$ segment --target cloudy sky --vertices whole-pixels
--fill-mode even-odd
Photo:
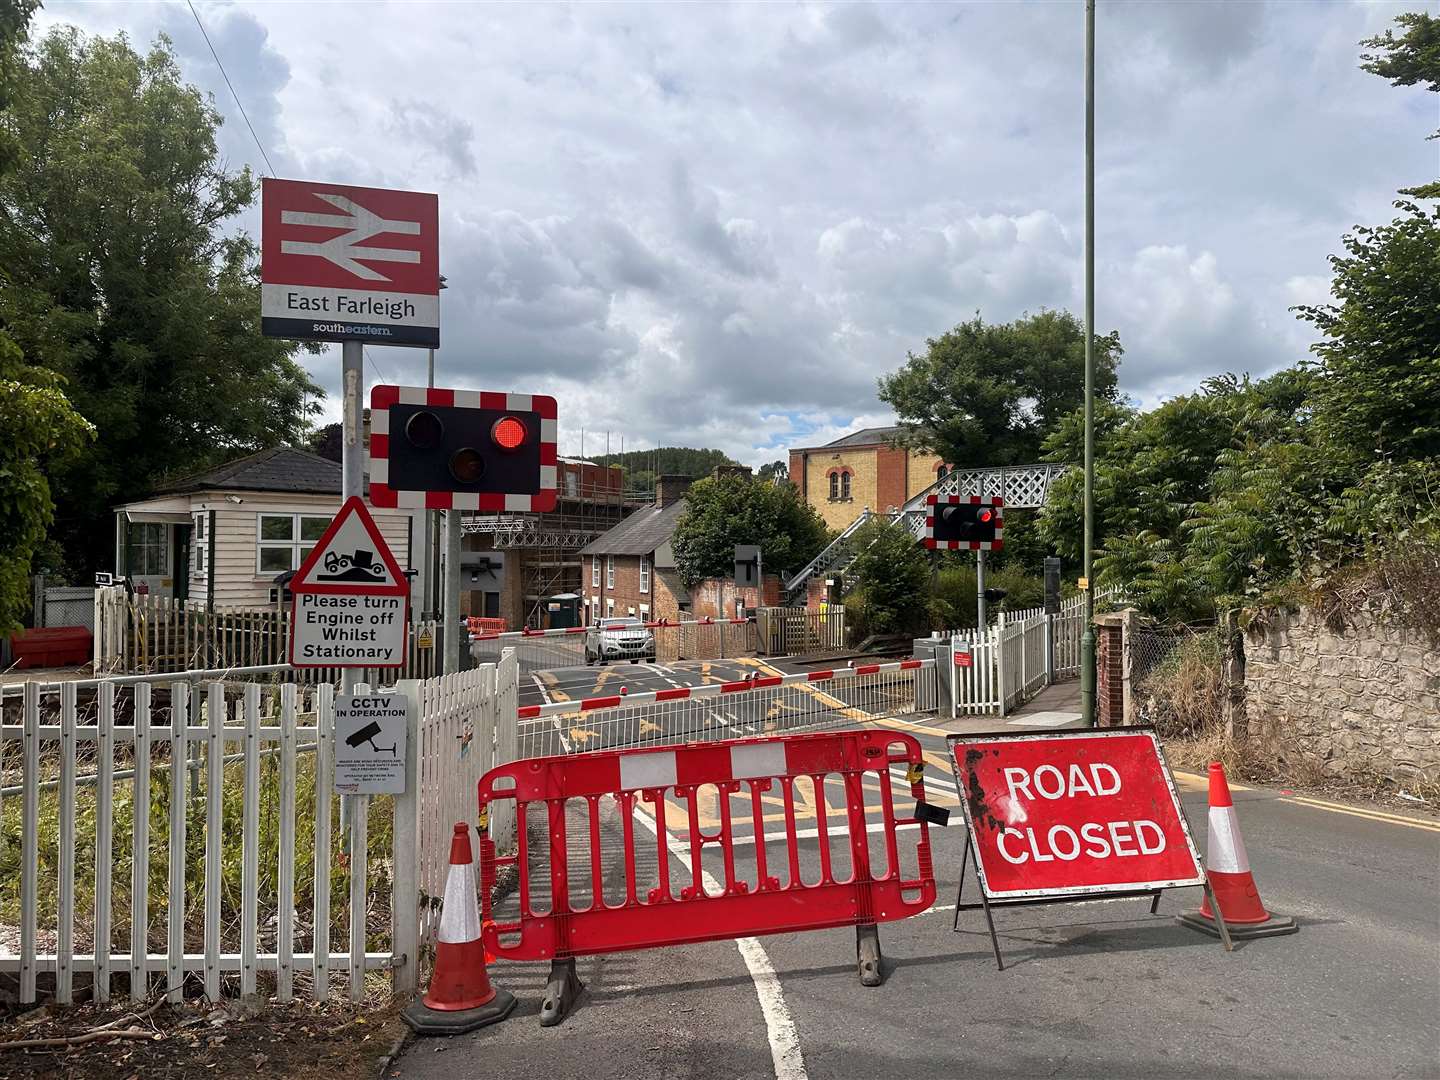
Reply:
[[[717,446],[754,465],[889,417],[874,382],[934,335],[978,311],[993,322],[1045,307],[1082,310],[1083,172],[1083,6],[1079,3],[512,5],[393,3],[196,3],[197,11],[279,176],[439,192],[444,293],[438,385],[555,393],[561,402],[562,452],[616,447]],[[1133,399],[1150,404],[1224,370],[1264,373],[1302,358],[1312,335],[1286,308],[1327,295],[1327,258],[1351,224],[1387,220],[1395,190],[1437,175],[1436,96],[1396,87],[1357,69],[1357,41],[1427,4],[1100,1],[1098,21],[1097,329],[1118,329],[1126,351],[1120,385]],[[229,163],[268,171],[185,4],[49,2],[39,27],[65,22],[147,43],[162,31],[172,39],[187,78],[209,91],[227,120],[220,143]],[[367,380],[424,384],[425,351],[370,347]],[[338,391],[339,350],[311,361],[317,382]]]

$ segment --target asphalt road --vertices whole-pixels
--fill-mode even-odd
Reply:
[[[940,896],[930,912],[880,928],[887,973],[884,987],[864,989],[856,976],[852,930],[769,936],[755,944],[727,942],[582,958],[578,968],[587,988],[564,1025],[542,1030],[536,1019],[546,971],[543,965],[497,962],[490,975],[522,1000],[504,1024],[453,1040],[419,1040],[397,1064],[392,1075],[439,1080],[473,1076],[630,1077],[943,1078],[971,1072],[987,1076],[1440,1076],[1440,823],[1361,807],[1319,805],[1265,790],[1235,789],[1236,806],[1262,897],[1269,908],[1300,920],[1298,935],[1240,943],[1227,955],[1214,940],[1176,924],[1171,916],[1199,903],[1198,889],[1166,893],[1155,918],[1143,899],[1011,909],[996,916],[1008,970],[996,971],[981,912],[962,912],[959,934],[950,930],[964,835],[957,812],[949,828],[931,828]],[[928,733],[927,800],[954,808],[953,781],[941,768],[943,738]],[[1206,811],[1203,780],[1179,776],[1182,797],[1203,849]],[[802,803],[805,866],[816,862],[815,815],[839,800],[816,797]],[[754,880],[753,844],[736,846],[737,878]],[[665,810],[672,834],[688,834],[687,805]],[[704,868],[723,882],[726,873],[717,852]],[[696,801],[703,829],[717,809]],[[604,845],[618,833],[618,821],[606,820]],[[690,877],[672,858],[671,882]],[[653,859],[640,880],[657,876]]]

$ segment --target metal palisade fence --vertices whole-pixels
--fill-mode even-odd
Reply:
[[[352,797],[343,836],[332,782],[335,690],[328,684],[103,679],[46,686],[33,682],[0,700],[0,862],[17,869],[0,879],[0,976],[14,978],[22,1005],[49,995],[66,1004],[88,983],[99,1002],[121,991],[138,1000],[158,987],[174,1001],[197,989],[213,1000],[230,993],[325,998],[338,980],[355,1000],[365,995],[368,973],[389,970],[396,991],[413,991],[442,876],[421,855],[446,848],[434,838],[474,815],[475,781],[483,771],[514,756],[517,670],[513,655],[497,665],[400,685],[414,705],[406,793],[398,796]],[[497,843],[513,843],[513,821],[497,823]]]

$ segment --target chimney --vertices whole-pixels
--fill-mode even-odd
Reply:
[[[739,465],[716,465],[712,472],[712,477],[718,479],[730,476],[742,476],[748,478],[752,475],[752,470],[749,466]]]
[[[655,504],[657,508],[663,508],[679,501],[694,481],[693,477],[678,475],[662,475],[657,477],[656,483]]]

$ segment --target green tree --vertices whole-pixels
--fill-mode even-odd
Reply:
[[[601,465],[620,465],[624,473],[624,485],[627,492],[639,495],[654,491],[657,476],[673,475],[697,478],[710,475],[717,466],[738,464],[721,450],[683,447],[661,447],[652,449],[598,455],[590,459]]]
[[[1315,401],[1317,430],[1334,444],[1405,459],[1440,456],[1440,207],[1428,211],[1404,201],[1395,204],[1405,213],[1389,225],[1375,228],[1359,227],[1343,238],[1349,256],[1331,256],[1334,276],[1330,292],[1340,303],[1295,308],[1325,336],[1312,350],[1320,357],[1322,374]]]
[[[829,540],[824,522],[791,485],[778,485],[761,482],[744,473],[731,473],[699,480],[691,486],[685,496],[686,506],[676,525],[673,542],[677,568],[687,587],[707,578],[732,577],[736,544],[759,544],[764,570],[768,573],[794,573],[811,560]]]
[[[1425,13],[1414,12],[1400,14],[1395,20],[1402,32],[1398,39],[1390,28],[1382,35],[1363,40],[1360,45],[1375,51],[1361,54],[1362,69],[1388,79],[1396,86],[1424,85],[1430,92],[1440,92],[1440,18]],[[1440,198],[1440,180],[1414,188],[1402,189],[1400,193],[1420,198]],[[1440,139],[1440,129],[1428,137]]]
[[[303,438],[320,392],[296,361],[296,345],[260,336],[256,248],[244,233],[225,233],[226,223],[255,199],[256,185],[248,170],[230,173],[219,161],[214,135],[222,119],[211,101],[182,79],[169,43],[163,37],[142,57],[123,38],[87,38],[67,27],[22,52],[4,122],[19,151],[0,184],[0,322],[31,362],[61,374],[78,410],[95,424],[100,438],[52,477],[57,499],[57,539],[81,569],[101,565],[113,542],[108,510],[115,502],[142,495],[163,474],[202,466],[224,456]]]
[[[777,460],[760,466],[757,477],[761,480],[784,480],[788,478],[788,464],[782,460]]]
[[[1084,401],[1084,328],[1070,312],[1042,311],[1007,324],[985,325],[980,315],[929,341],[924,355],[909,354],[905,365],[879,382],[879,397],[895,409],[905,444],[935,453],[954,466],[1020,464],[1037,460],[1044,438]],[[1099,400],[1113,400],[1117,392],[1116,371],[1122,351],[1117,332],[1096,337],[1096,393]]]
[[[0,633],[14,629],[29,604],[29,580],[32,564],[53,519],[54,505],[48,475],[94,436],[93,428],[75,412],[62,390],[63,381],[54,373],[26,363],[22,351],[6,331],[0,328],[0,447],[0,568]],[[0,0],[0,116],[9,107],[20,66],[19,49],[25,39],[29,20],[37,5],[29,0]],[[0,122],[0,177],[18,160],[17,143],[9,126]]]
[[[0,329],[0,429],[5,435],[0,441],[0,534],[5,540],[0,546],[0,633],[13,630],[30,603],[29,579],[33,560],[44,541],[53,518],[54,504],[47,474],[81,451],[94,435],[93,427],[76,413],[60,388],[60,379],[52,373],[25,364],[19,347]]]
[[[926,553],[905,525],[875,517],[854,533],[853,541],[859,553],[847,571],[847,577],[856,584],[864,630],[871,634],[921,634],[929,632],[932,612],[929,562]]]

